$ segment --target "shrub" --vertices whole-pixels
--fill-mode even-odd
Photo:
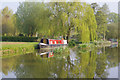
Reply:
[[[86,48],[88,46],[85,44],[81,45],[78,46],[79,50],[81,48]]]
[[[82,44],[82,48],[86,48],[88,46],[84,44],[83,46]]]
[[[25,36],[23,34],[19,34],[19,36]]]
[[[68,44],[68,46],[72,47],[76,45],[76,44],[75,40],[71,40]]]
[[[18,36],[12,37],[14,36],[2,36],[2,41],[6,41],[17,42],[36,42],[38,38],[39,37],[30,37]]]
[[[95,45],[97,45],[97,42],[92,43]]]
[[[81,47],[79,44],[78,48],[80,49]]]
[[[75,41],[76,44],[82,44],[82,42]]]

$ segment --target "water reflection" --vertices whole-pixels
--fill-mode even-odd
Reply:
[[[2,60],[2,70],[3,78],[11,77],[24,78],[74,78],[72,77],[77,78],[117,78],[118,76],[118,69],[117,71],[118,65],[118,47],[99,47],[95,48],[93,50],[87,51],[86,50],[82,51],[78,49],[70,49],[70,55],[69,55],[65,58],[59,58],[55,56],[54,55],[53,50],[45,50],[38,51],[35,55],[35,53],[28,54],[14,57],[5,59]],[[114,74],[113,76],[111,72],[115,73]]]
[[[52,52],[45,52],[43,53],[38,53],[35,55],[39,55],[43,58],[49,58],[54,56],[54,53]]]

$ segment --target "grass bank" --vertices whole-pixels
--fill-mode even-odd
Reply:
[[[35,50],[35,46],[39,43],[37,42],[2,42],[2,50],[1,48],[0,52],[2,52],[2,58],[11,57],[13,56],[25,54],[34,52]]]
[[[90,51],[96,47],[109,46],[111,46],[111,42],[109,41],[102,41],[104,40],[99,41],[95,41],[87,43],[77,42],[75,40],[71,40],[68,44],[69,47],[72,48],[81,50],[83,52]]]

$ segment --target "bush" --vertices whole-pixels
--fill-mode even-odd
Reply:
[[[38,38],[39,37],[30,37],[18,36],[12,37],[14,36],[2,36],[2,41],[6,41],[17,42],[36,42]]]
[[[97,45],[97,42],[92,43],[95,45]]]
[[[73,40],[71,40],[68,44],[68,46],[72,47],[76,45],[76,42]]]
[[[86,48],[88,46],[85,44],[81,45],[78,46],[79,50],[81,48]]]
[[[23,34],[19,34],[19,36],[25,36]]]
[[[83,46],[82,44],[82,48],[86,48],[88,46],[84,44]]]
[[[74,43],[78,44],[82,44],[82,42],[75,41],[77,42]]]

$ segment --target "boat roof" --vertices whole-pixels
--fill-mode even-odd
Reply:
[[[47,39],[50,40],[63,40],[61,39]],[[44,38],[43,37],[43,39],[44,39]]]

